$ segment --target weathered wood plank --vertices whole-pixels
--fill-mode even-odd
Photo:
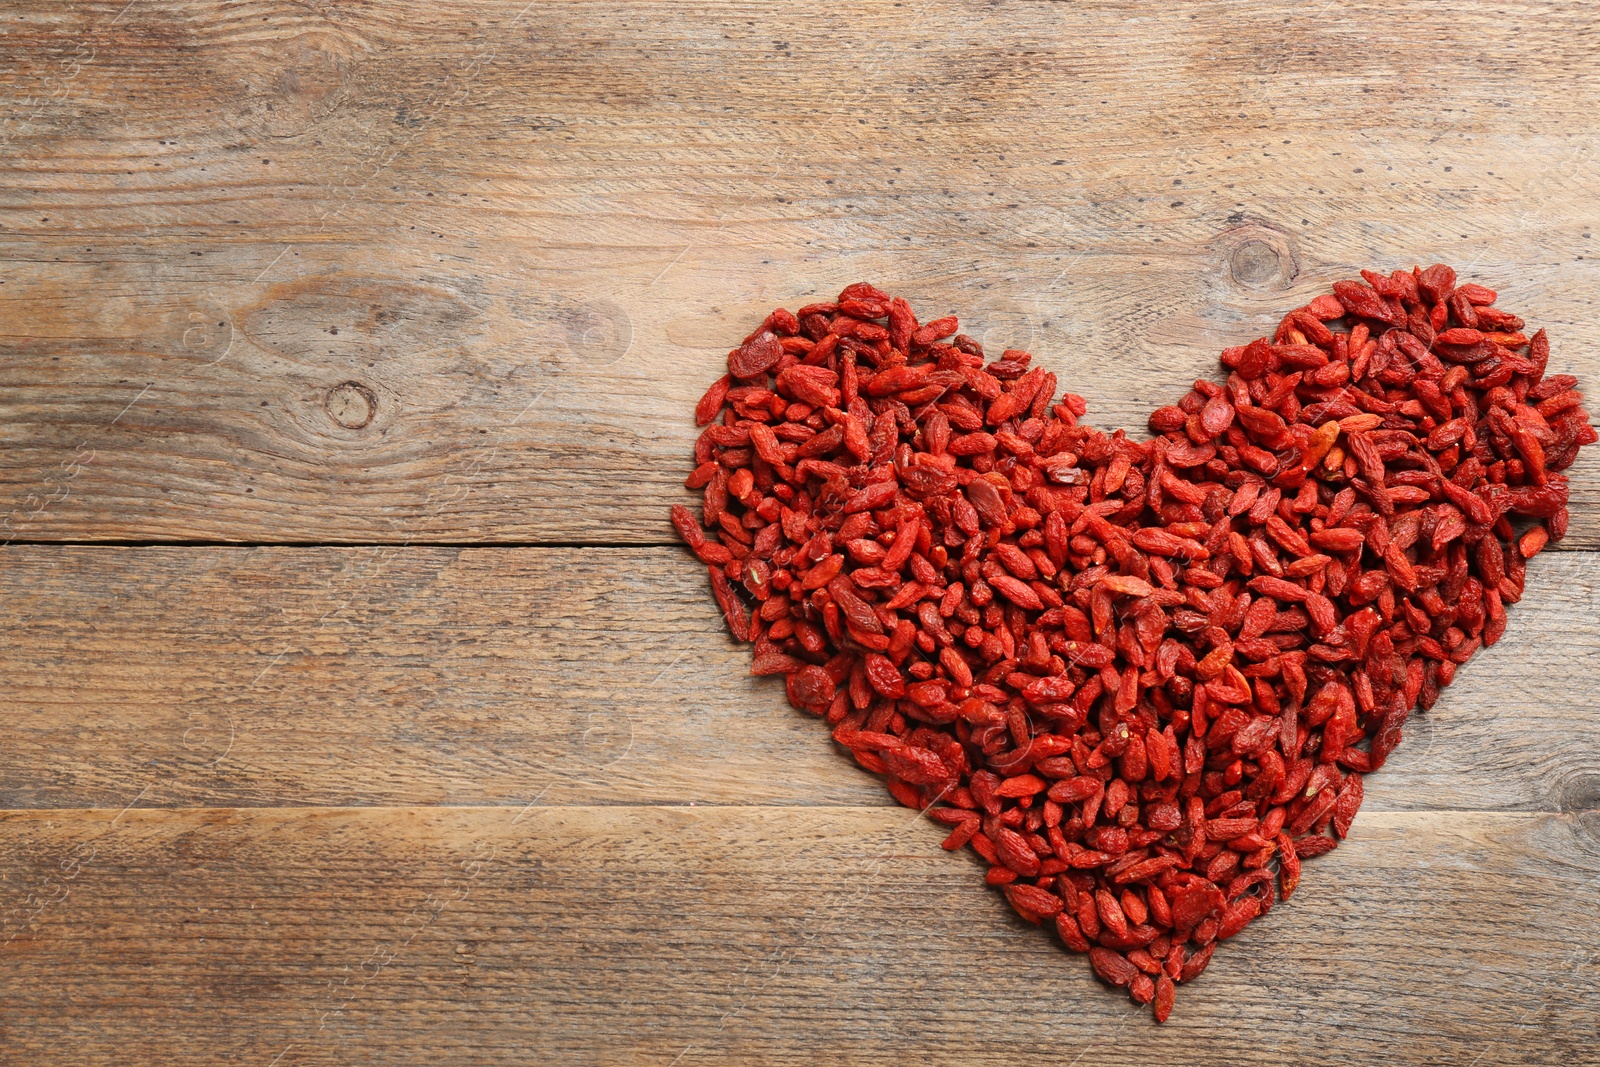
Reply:
[[[1300,893],[1221,950],[1164,1027],[1097,983],[1083,961],[1011,915],[970,858],[941,853],[938,829],[892,809],[536,807],[520,819],[505,809],[240,810],[10,813],[0,818],[4,947],[0,947],[0,1029],[8,1053],[30,1063],[572,1063],[1015,1063],[1046,1051],[1059,1062],[1341,1065],[1368,1062],[1377,1046],[1404,1063],[1591,1064],[1597,1034],[1594,947],[1600,928],[1600,852],[1593,815],[1363,812],[1348,843],[1308,865]]]
[[[1528,0],[1449,13],[1421,3],[1300,5],[991,4],[855,5],[848,11],[775,11],[745,4],[399,3],[350,7],[117,2],[20,6],[0,77],[0,344],[0,538],[661,543],[693,435],[686,413],[730,346],[764,313],[868,276],[909,295],[929,314],[956,308],[987,342],[1028,346],[1087,397],[1100,424],[1136,426],[1233,345],[1358,266],[1444,259],[1504,291],[1504,302],[1553,331],[1556,364],[1600,389],[1593,225],[1600,203],[1592,118],[1600,99],[1600,51],[1581,8]],[[1600,459],[1578,465],[1570,546],[1600,546]]]
[[[0,552],[0,690],[7,713],[7,743],[0,747],[0,807],[217,806],[419,804],[524,804],[537,795],[552,803],[888,804],[882,785],[833,747],[822,725],[786,705],[780,680],[748,677],[749,653],[724,635],[701,569],[680,549],[148,548],[13,546]],[[1600,721],[1592,714],[1593,666],[1600,649],[1600,554],[1543,554],[1530,565],[1527,594],[1501,643],[1467,665],[1432,713],[1417,717],[1402,748],[1368,787],[1369,808],[1583,811],[1600,804]]]

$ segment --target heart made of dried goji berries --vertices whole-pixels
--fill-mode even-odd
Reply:
[[[791,703],[832,723],[834,738],[906,804],[953,828],[943,847],[973,847],[1024,919],[1052,920],[1061,940],[1164,1021],[1179,983],[1199,975],[1215,948],[1296,888],[1302,859],[1334,849],[1361,803],[1363,774],[1382,766],[1414,705],[1431,706],[1458,666],[1504,631],[1506,604],[1521,597],[1526,560],[1566,531],[1566,468],[1594,435],[1571,376],[1545,376],[1549,342],[1494,305],[1496,293],[1438,266],[1342,282],[1284,318],[1273,337],[1222,352],[1226,384],[1206,382],[1150,416],[1151,441],[1078,425],[1087,405],[1019,350],[991,362],[950,316],[919,325],[907,303],[866,284],[849,285],[835,302],[773,312],[728,358],[729,370],[697,405],[696,467],[686,485],[704,490],[703,521],[676,505],[673,523],[703,563],[734,638],[755,643],[753,674],[784,674]]]

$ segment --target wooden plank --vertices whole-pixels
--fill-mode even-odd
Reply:
[[[0,806],[45,808],[207,805],[525,804],[537,795],[552,803],[888,804],[882,785],[832,746],[821,724],[787,706],[780,680],[748,677],[749,652],[724,635],[702,571],[681,549],[155,548],[12,546],[0,554],[0,687],[8,713],[7,745],[0,746]],[[1407,728],[1407,741],[1367,788],[1369,808],[1587,811],[1600,799],[1600,721],[1591,713],[1592,665],[1600,647],[1600,554],[1570,553],[1537,557],[1504,640],[1466,666],[1436,708]]]
[[[728,348],[775,304],[796,305],[865,276],[907,294],[929,315],[955,308],[988,344],[1028,346],[1089,399],[1100,424],[1133,426],[1214,364],[1217,350],[1270,328],[1279,314],[1360,266],[1443,259],[1504,291],[1504,303],[1553,331],[1556,365],[1600,388],[1593,224],[1600,202],[1592,118],[1600,99],[1600,59],[1581,8],[1533,0],[1439,12],[1427,4],[1220,4],[988,5],[867,3],[842,11],[771,11],[728,0],[648,5],[400,2],[354,7],[105,2],[19,5],[0,82],[0,343],[0,538],[662,543],[694,433],[686,413]],[[1600,460],[1577,465],[1570,546],[1600,548]],[[1484,63],[1482,41],[1511,42]]]
[[[1371,1062],[1372,1048],[1409,1063],[1592,1064],[1596,1038],[1594,946],[1600,930],[1600,859],[1594,815],[1363,812],[1348,843],[1308,865],[1299,894],[1218,952],[1204,977],[1184,988],[1165,1027],[1097,983],[1083,961],[1010,914],[972,859],[940,852],[938,829],[891,809],[609,807],[534,809],[520,820],[505,809],[372,809],[10,812],[0,818],[6,944],[0,950],[0,1029],[8,1053],[33,1064],[412,1063],[1015,1063],[1048,1052],[1058,1062],[1338,1065]]]

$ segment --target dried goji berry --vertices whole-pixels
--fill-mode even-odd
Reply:
[[[1080,425],[1087,406],[1019,350],[991,362],[951,315],[920,325],[907,302],[860,282],[831,302],[771,314],[728,358],[728,370],[696,405],[695,469],[685,484],[703,491],[703,515],[674,506],[672,525],[703,564],[734,638],[754,643],[753,673],[783,673],[790,702],[827,720],[857,763],[887,777],[893,796],[952,827],[945,848],[973,847],[1024,919],[1053,920],[1064,945],[1089,955],[1094,971],[1167,1019],[1177,983],[1198,977],[1217,946],[1271,908],[1274,858],[1281,899],[1296,892],[1303,860],[1329,852],[1352,828],[1368,772],[1384,765],[1415,705],[1430,706],[1469,655],[1501,638],[1531,559],[1568,529],[1567,465],[1595,438],[1572,375],[1546,375],[1550,339],[1494,305],[1497,294],[1439,266],[1345,280],[1283,318],[1274,336],[1224,350],[1227,384],[1204,381],[1151,415],[1149,442]]]

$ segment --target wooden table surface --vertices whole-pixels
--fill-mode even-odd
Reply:
[[[1027,347],[1089,401],[1099,425],[1136,427],[1235,345],[1358,267],[1449,261],[1553,336],[1553,362],[1599,396],[1600,42],[1591,10],[1575,4],[886,2],[783,7],[735,0],[624,4],[534,0],[13,0],[0,6],[0,708],[0,1062],[8,1064],[678,1064],[812,1063],[1600,1064],[1600,459],[1579,460],[1570,538],[1535,561],[1504,641],[1472,662],[1369,787],[1352,839],[1308,868],[1295,899],[1227,945],[1161,1028],[984,889],[976,862],[938,849],[941,830],[893,804],[723,635],[701,571],[672,540],[666,513],[689,466],[692,403],[758,317],[867,278],[909,296],[926,317],[952,310],[987,344]]]

